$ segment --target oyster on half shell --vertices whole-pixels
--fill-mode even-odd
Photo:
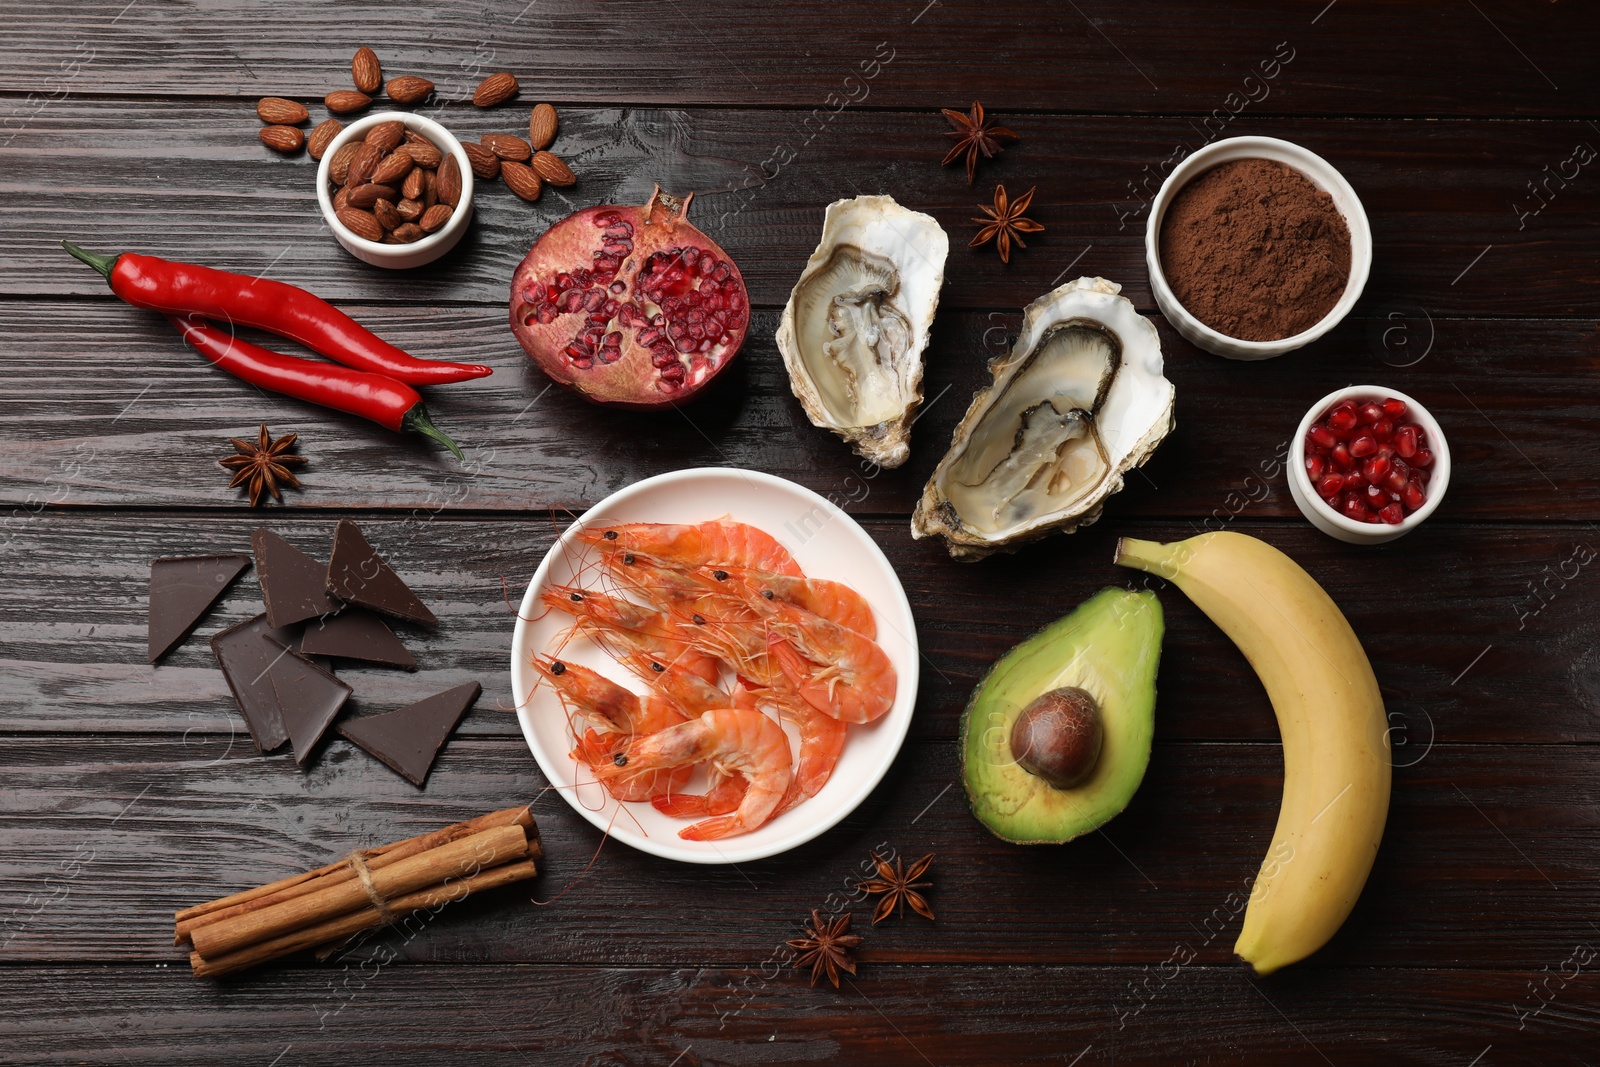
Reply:
[[[813,424],[839,434],[865,458],[887,469],[902,465],[909,455],[909,420],[921,400],[922,358],[938,301],[949,238],[932,216],[906,209],[887,196],[862,196],[832,203],[826,210],[822,237],[786,304],[776,337],[795,394]]]
[[[1157,330],[1120,293],[1119,284],[1085,276],[1058,288],[1026,307],[1021,332],[1010,352],[990,362],[993,384],[976,394],[918,503],[912,522],[913,537],[943,536],[954,558],[972,561],[1058,531],[1067,533],[1097,520],[1107,497],[1123,488],[1123,474],[1144,463],[1174,426],[1174,387],[1164,376]]]

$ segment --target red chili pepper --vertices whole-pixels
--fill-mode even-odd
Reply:
[[[491,375],[489,366],[418,359],[378,337],[344,313],[306,290],[285,283],[132,253],[109,256],[93,254],[63,240],[66,251],[103,273],[114,293],[132,305],[171,314],[193,314],[217,322],[251,326],[279,334],[342,364],[414,385],[447,384]]]
[[[419,394],[408,385],[378,374],[277,353],[241,339],[207,321],[191,316],[167,315],[168,320],[178,329],[184,340],[220,369],[262,388],[365,418],[396,432],[416,432],[445,444],[459,459],[465,459],[457,444],[432,424]]]

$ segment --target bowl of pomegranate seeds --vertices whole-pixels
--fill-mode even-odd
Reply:
[[[1354,386],[1332,392],[1313,405],[1300,424],[1292,446],[1288,478],[1292,497],[1306,518],[1317,528],[1339,540],[1356,544],[1374,544],[1393,540],[1413,530],[1435,510],[1448,487],[1451,467],[1449,450],[1438,422],[1418,403],[1406,394],[1373,386]]]

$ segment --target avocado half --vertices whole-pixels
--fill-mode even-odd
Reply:
[[[961,729],[963,780],[973,814],[995,835],[1010,842],[1028,844],[1063,843],[1099,827],[1123,810],[1141,783],[1149,758],[1153,729],[1156,677],[1164,628],[1163,612],[1154,592],[1106,588],[1005,654],[979,683],[963,715]],[[1070,789],[1059,789],[1021,767],[1013,757],[1010,741],[1014,720],[1035,699],[1062,686],[1085,689],[1100,706],[1103,736],[1098,760],[1086,779]]]

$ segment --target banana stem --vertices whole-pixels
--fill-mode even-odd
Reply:
[[[1113,563],[1148,572],[1170,580],[1178,573],[1184,546],[1187,542],[1168,544],[1126,537],[1121,537],[1118,541]]]

